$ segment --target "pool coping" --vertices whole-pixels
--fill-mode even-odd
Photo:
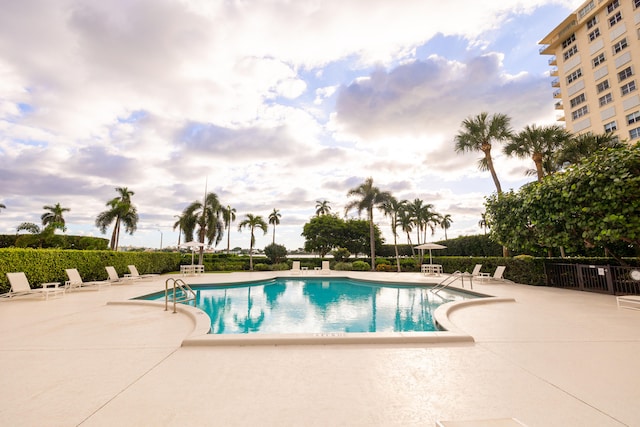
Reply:
[[[434,311],[434,320],[438,326],[445,330],[429,332],[397,332],[351,333],[338,332],[324,333],[266,334],[243,334],[225,335],[209,334],[211,326],[211,320],[205,312],[197,308],[183,304],[176,304],[176,311],[189,317],[194,322],[194,327],[190,334],[183,340],[181,346],[185,347],[200,346],[244,346],[267,345],[318,345],[341,344],[396,344],[419,343],[475,343],[474,337],[459,329],[450,319],[450,315],[455,311],[467,307],[492,303],[515,302],[515,298],[507,298],[487,296],[482,298],[448,303],[442,305]],[[139,300],[108,301],[107,305],[138,305],[165,309],[165,302]],[[467,292],[467,290],[451,286],[452,290]],[[171,305],[167,312],[173,314]]]

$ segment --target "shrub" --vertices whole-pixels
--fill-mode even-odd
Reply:
[[[381,263],[376,265],[376,271],[389,272],[394,271],[394,267],[387,263]]]
[[[271,269],[275,271],[283,271],[290,270],[291,268],[291,267],[288,263],[284,262],[276,264],[274,264],[272,265]]]
[[[333,267],[334,270],[343,271],[349,271],[353,270],[353,266],[352,263],[344,262],[337,262]]]
[[[272,264],[276,264],[286,260],[287,250],[285,246],[277,244],[272,244],[265,247],[264,250],[265,256],[270,260]]]
[[[331,252],[336,262],[342,262],[347,259],[351,256],[351,254],[348,249],[344,248],[339,248]]]
[[[259,271],[267,271],[271,270],[271,268],[268,264],[262,263],[258,263],[254,265],[254,270]]]
[[[352,264],[352,269],[355,271],[367,271],[371,270],[371,268],[370,264],[364,261],[357,260],[359,261],[354,261]]]

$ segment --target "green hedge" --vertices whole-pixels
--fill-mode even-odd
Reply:
[[[108,279],[105,266],[114,266],[120,277],[129,272],[128,265],[135,264],[140,274],[153,273],[163,273],[179,270],[180,260],[180,253],[150,252],[124,252],[80,250],[40,249],[28,249],[6,248],[0,250],[0,293],[8,292],[10,288],[5,272],[24,272],[32,286],[47,282],[64,282],[68,279],[64,270],[68,268],[77,268],[83,280],[87,281]]]
[[[0,248],[20,247],[41,248],[73,249],[88,250],[108,250],[109,240],[104,238],[85,236],[68,235],[60,234],[55,234],[51,236],[46,236],[43,234],[14,234],[4,235],[0,234]]]

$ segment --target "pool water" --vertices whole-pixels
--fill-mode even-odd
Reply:
[[[437,307],[447,302],[478,298],[478,296],[446,289],[434,294],[429,287],[394,284],[385,284],[342,278],[278,278],[272,280],[242,284],[193,287],[197,295],[196,306],[207,313],[211,320],[211,334],[256,334],[311,333],[400,332],[439,331],[433,318],[433,313]],[[164,299],[164,292],[143,297],[143,299]]]

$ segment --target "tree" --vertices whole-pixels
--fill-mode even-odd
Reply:
[[[415,256],[415,250],[411,240],[410,234],[413,230],[413,220],[410,212],[408,210],[406,205],[399,213],[399,224],[402,229],[402,231],[406,233],[407,237],[407,244],[411,247],[412,255]]]
[[[203,244],[200,248],[199,253],[199,264],[203,265],[204,251],[204,244],[210,245],[216,245],[221,241],[224,226],[221,220],[222,208],[217,195],[214,193],[207,193],[203,201],[195,201],[185,208],[182,215],[185,216],[185,238],[192,240],[194,229],[197,228],[198,242]]]
[[[6,206],[4,204],[0,203],[0,209],[6,209]]]
[[[230,251],[230,224],[236,220],[236,209],[228,205],[226,209],[223,212],[223,219],[225,228],[227,231],[227,255]]]
[[[487,214],[488,213],[484,212],[481,214],[481,218],[479,222],[478,221],[478,226],[483,229],[484,235],[486,235],[486,231],[490,228],[490,225],[487,218]]]
[[[480,160],[479,165],[480,170],[489,170],[490,172],[498,193],[502,192],[501,186],[496,173],[491,154],[492,143],[510,139],[512,134],[510,127],[510,117],[504,114],[495,114],[490,117],[488,113],[483,112],[475,117],[469,117],[462,122],[462,129],[455,137],[455,148],[456,152],[460,152],[481,151],[485,156]]]
[[[385,215],[389,217],[390,221],[391,228],[394,239],[394,246],[397,269],[398,272],[401,272],[400,260],[398,252],[397,237],[398,233],[397,230],[400,223],[400,217],[406,206],[407,200],[398,201],[395,197],[391,196],[382,205]]]
[[[303,226],[303,230],[301,234],[305,239],[304,249],[309,252],[317,252],[323,258],[333,249],[341,246],[344,241],[344,233],[345,225],[344,221],[333,214],[326,214],[313,217]]]
[[[338,246],[346,248],[353,254],[366,253],[371,253],[370,240],[370,221],[363,219],[349,219],[344,222],[344,226],[340,236]],[[381,232],[378,226],[374,224],[374,250],[377,252],[382,248],[383,240],[381,236]]]
[[[70,208],[64,208],[58,203],[52,206],[48,205],[43,206],[44,211],[48,211],[41,215],[41,220],[43,226],[51,227],[59,229],[66,232],[66,227],[65,220],[63,216],[64,212],[70,211]]]
[[[250,270],[253,270],[253,249],[255,242],[255,237],[254,232],[256,228],[260,229],[266,234],[268,230],[268,226],[261,216],[255,216],[252,214],[246,214],[246,219],[240,222],[239,226],[238,231],[240,231],[245,227],[249,228],[251,237],[250,242],[250,249],[249,253],[250,257]]]
[[[558,125],[552,125],[539,127],[535,125],[528,125],[521,131],[512,137],[510,141],[504,146],[504,153],[509,156],[515,156],[519,158],[525,158],[529,157],[533,160],[538,181],[541,181],[543,177],[555,171],[554,163],[553,161],[559,149],[567,143],[571,139],[571,134],[565,129]]]
[[[274,226],[273,227],[273,237],[272,244],[275,244],[275,234],[276,226],[280,224],[280,221],[281,215],[278,210],[274,208],[272,212],[270,214],[268,218],[269,224]]]
[[[96,219],[95,224],[100,230],[104,234],[111,223],[115,223],[110,242],[110,250],[116,250],[118,248],[121,223],[125,224],[125,231],[131,235],[137,230],[137,223],[139,218],[135,207],[131,202],[131,197],[135,194],[126,187],[117,187],[115,192],[119,193],[119,197],[114,198],[106,203],[109,209],[99,214]]]
[[[17,227],[16,231],[18,232],[22,231],[26,231],[32,234],[39,234],[41,231],[40,227],[37,224],[29,222],[23,222]]]
[[[390,193],[382,191],[373,185],[373,177],[368,177],[364,183],[348,191],[347,197],[357,197],[357,199],[349,202],[345,208],[345,213],[352,209],[357,209],[359,216],[363,210],[366,210],[370,229],[370,237],[371,259],[372,271],[375,271],[375,240],[373,216],[374,208],[381,208],[384,203],[390,197]]]
[[[613,133],[596,134],[589,132],[583,134],[577,135],[569,139],[558,152],[554,159],[557,169],[561,169],[566,166],[579,163],[582,160],[590,156],[596,152],[608,148],[620,148],[625,145],[617,139]]]
[[[325,215],[327,215],[331,213],[330,201],[324,200],[322,201],[316,201],[316,216]]]
[[[441,218],[440,222],[440,226],[444,229],[445,235],[445,240],[448,240],[447,233],[447,228],[448,230],[451,226],[453,222],[452,218],[450,214],[446,214]]]
[[[286,259],[287,251],[286,247],[278,244],[273,243],[265,247],[264,250],[265,256],[270,260],[272,264],[278,264]]]

